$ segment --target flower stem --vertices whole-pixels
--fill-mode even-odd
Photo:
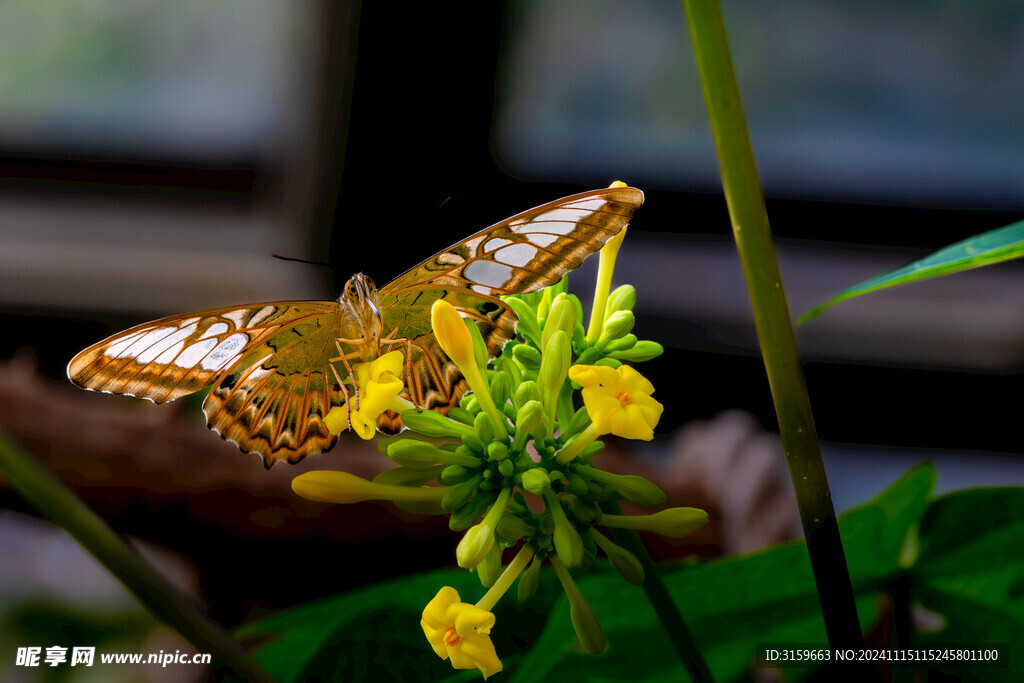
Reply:
[[[778,419],[779,427],[797,499],[830,646],[841,649],[863,647],[863,642],[849,576],[823,463],[788,307],[779,272],[764,202],[727,42],[723,19],[717,0],[683,0],[720,165],[723,186],[730,213],[734,235],[752,303],[754,319]]]
[[[678,608],[651,559],[643,543],[634,530],[615,528],[608,528],[613,540],[616,544],[632,553],[639,561],[644,571],[644,579],[642,587],[658,618],[692,679],[696,683],[714,682],[714,678],[700,650],[697,646]],[[607,514],[622,516],[622,509],[616,501],[601,503],[602,510]]]
[[[495,583],[488,591],[475,605],[487,611],[492,611],[497,602],[507,591],[532,559],[535,549],[529,544],[523,546]]]
[[[0,471],[27,500],[59,526],[63,528],[126,585],[153,614],[178,631],[202,652],[207,652],[233,669],[244,681],[272,681],[271,676],[220,626],[198,611],[187,596],[182,594],[155,571],[128,542],[111,528],[79,498],[30,454],[0,432]]]

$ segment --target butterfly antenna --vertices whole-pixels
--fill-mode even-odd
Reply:
[[[333,270],[333,266],[329,263],[284,256],[274,253],[272,253],[270,257],[285,261],[304,263],[312,265],[322,266]]]

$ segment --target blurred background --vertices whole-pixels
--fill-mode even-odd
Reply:
[[[308,503],[290,494],[289,480],[302,470],[336,466],[369,476],[386,466],[372,449],[349,438],[311,462],[268,470],[207,430],[195,399],[165,406],[83,392],[69,385],[63,370],[76,351],[133,324],[164,315],[257,301],[334,298],[349,275],[361,270],[382,283],[476,230],[535,205],[621,179],[644,190],[647,198],[620,256],[616,279],[638,287],[638,335],[664,343],[666,355],[644,366],[666,408],[654,443],[613,444],[609,462],[656,477],[676,504],[706,506],[717,521],[702,536],[655,546],[660,559],[748,551],[799,533],[744,284],[734,247],[685,21],[675,0],[624,3],[572,0],[408,6],[351,2],[90,0],[45,3],[16,0],[0,4],[0,326],[0,426],[24,444],[226,625],[388,576],[452,564],[455,539],[444,523],[368,503],[346,509]],[[971,235],[1024,217],[1024,46],[1024,8],[1017,3],[840,2],[724,0],[723,6],[793,317],[849,286]],[[1024,482],[1017,401],[1024,362],[1024,269],[1012,263],[854,300],[797,329],[836,507],[843,509],[872,496],[916,460],[929,459],[938,467],[940,489]],[[51,673],[12,668],[14,645],[121,643],[123,651],[191,650],[152,622],[100,567],[0,483],[0,679],[27,681]],[[589,299],[594,263],[572,274],[573,290]],[[332,269],[274,260],[271,253],[329,262]],[[178,681],[204,675],[178,666],[157,674]]]

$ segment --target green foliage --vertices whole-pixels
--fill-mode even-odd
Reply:
[[[802,323],[816,317],[835,304],[863,294],[895,286],[959,272],[1018,258],[1024,255],[1024,220],[995,230],[980,234],[949,246],[912,263],[849,288],[837,296],[803,314],[797,322]]]
[[[840,526],[862,626],[868,630],[880,617],[878,599],[898,577],[911,577],[913,601],[940,615],[946,628],[933,633],[921,633],[912,644],[1001,644],[1007,656],[1024,630],[1024,488],[966,490],[929,500],[935,473],[929,464],[913,468],[874,499],[840,516]],[[441,585],[454,585],[466,602],[477,599],[483,590],[474,576],[462,572],[442,571],[388,582],[304,606],[245,627],[240,633],[253,646],[253,656],[285,681],[342,675],[345,680],[479,680],[478,672],[455,672],[433,654],[419,630],[419,613]],[[551,571],[541,571],[538,594],[525,605],[506,599],[496,608],[497,624],[492,635],[509,681],[562,680],[610,681],[614,680],[687,681],[684,668],[641,590],[607,569],[580,576],[577,586],[599,614],[610,646],[600,657],[585,653],[571,628],[568,602],[561,595]],[[686,563],[661,567],[663,577],[719,681],[748,675],[758,643],[825,643],[825,632],[805,544],[793,542],[748,555],[700,565]],[[1021,680],[1024,662],[1011,662],[1011,666],[983,670],[989,680]],[[964,670],[936,663],[930,668],[955,675]],[[908,554],[908,547],[916,547],[916,557]],[[797,676],[810,670],[788,670]]]

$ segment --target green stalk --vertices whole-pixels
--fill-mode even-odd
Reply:
[[[617,528],[607,528],[616,544],[632,553],[639,561],[644,571],[644,579],[642,587],[663,627],[694,682],[699,683],[712,682],[714,679],[676,604],[660,576],[645,547],[635,531]],[[601,508],[606,514],[622,515],[622,509],[616,501],[601,503]]]
[[[130,589],[155,616],[177,630],[201,652],[210,654],[216,659],[231,667],[242,680],[272,682],[273,678],[220,626],[199,612],[188,597],[182,594],[155,571],[128,542],[111,528],[78,497],[31,455],[0,432],[0,471],[27,500],[56,524],[64,529]]]
[[[723,184],[735,238],[752,303],[754,318],[801,518],[829,641],[833,648],[860,648],[863,642],[849,576],[821,454],[788,307],[781,280],[760,185],[727,42],[723,20],[717,0],[684,0],[698,67],[718,155]]]

